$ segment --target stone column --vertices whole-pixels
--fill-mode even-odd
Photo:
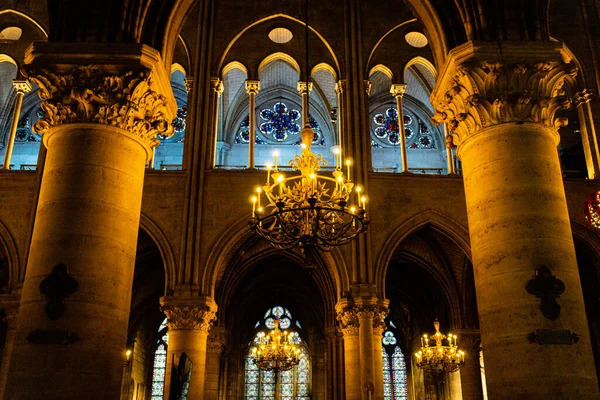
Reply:
[[[408,172],[407,150],[406,145],[406,138],[404,128],[403,100],[403,99],[407,86],[406,84],[392,84],[390,92],[395,99],[398,117],[398,131],[399,136],[401,152],[401,173],[405,173]]]
[[[213,154],[211,155],[212,159],[210,164],[213,168],[217,163],[217,145],[219,129],[220,107],[221,103],[220,99],[222,94],[224,90],[224,85],[222,81],[218,78],[212,78],[211,81],[211,87],[213,90],[213,99],[214,131],[213,133],[214,137]]]
[[[327,327],[324,332],[326,340],[326,353],[327,375],[327,388],[328,398],[335,400],[342,398],[343,394],[338,392],[339,385],[338,383],[338,379],[342,372],[338,367],[338,335],[339,333],[336,327]]]
[[[481,375],[480,356],[479,358],[481,339],[478,331],[464,330],[456,330],[452,332],[457,335],[459,348],[465,352],[465,364],[460,370],[460,379],[462,391],[462,398],[465,400],[483,400],[483,392]]]
[[[344,364],[345,368],[344,372],[345,378],[345,400],[358,400],[362,399],[361,374],[361,366],[359,348],[359,322],[357,314],[346,299],[342,299],[336,306],[337,318],[343,337],[344,349]]]
[[[79,43],[76,47],[60,43],[36,43],[27,49],[25,70],[38,87],[45,115],[33,126],[42,135],[47,150],[17,324],[15,342],[8,374],[6,398],[24,400],[45,398],[76,399],[115,399],[119,396],[122,378],[145,167],[157,134],[171,135],[176,106],[159,93],[168,93],[169,78],[156,51],[150,48],[130,45],[87,48]],[[105,64],[93,65],[94,55],[103,51],[105,56],[97,58]]]
[[[20,303],[20,294],[0,295],[0,311],[3,312],[7,329],[0,355],[0,398],[8,398],[4,396],[8,373],[15,338],[17,317]]]
[[[383,344],[382,342],[383,334],[386,329],[386,325],[384,321],[387,311],[375,310],[373,322],[373,334],[372,338],[373,342],[374,366],[374,374],[375,392],[372,398],[378,400],[384,400],[383,385],[384,378],[383,371]],[[379,316],[376,312],[379,311]]]
[[[598,383],[595,375],[588,328],[557,149],[559,138],[556,128],[567,122],[563,119],[554,120],[555,110],[572,104],[561,89],[566,79],[574,86],[577,69],[559,42],[503,43],[502,60],[498,60],[498,46],[470,42],[451,51],[432,97],[436,112],[434,120],[449,123],[462,164],[482,342],[486,344],[486,363],[488,392],[491,399],[598,398]],[[534,343],[536,330],[551,330],[569,344]],[[557,301],[562,310],[558,315],[555,308],[542,307],[538,296]],[[544,292],[544,282],[549,282],[558,291]],[[570,341],[571,333],[578,334],[579,341]],[[537,272],[539,280],[532,281]]]
[[[245,87],[249,97],[249,131],[250,139],[249,143],[248,162],[247,169],[255,169],[255,146],[256,124],[255,98],[258,93],[260,89],[260,81],[252,80],[246,80]]]
[[[447,164],[448,174],[456,174],[455,167],[455,163],[454,154],[453,150],[455,146],[452,142],[452,137],[448,129],[447,124],[443,123],[443,128],[445,140],[445,144],[447,157]]]
[[[204,393],[205,400],[217,400],[219,397],[219,384],[221,368],[221,355],[225,347],[226,335],[225,328],[221,327],[213,327],[210,332],[208,338],[206,362],[206,373]]]
[[[161,302],[162,309],[168,319],[169,335],[165,382],[165,398],[170,392],[172,368],[178,366],[181,355],[185,352],[193,364],[191,380],[188,395],[188,400],[204,400],[205,392],[207,349],[207,340],[210,328],[216,317],[217,306],[211,298],[203,297],[162,297]]]
[[[312,82],[307,82],[299,81],[297,85],[297,91],[301,94],[302,102],[302,127],[305,127],[309,122],[309,96],[313,86]]]
[[[591,108],[589,103],[593,96],[588,90],[585,89],[576,93],[573,100],[577,109],[580,125],[580,129],[588,174],[588,179],[594,179],[600,176],[600,153]]]
[[[343,147],[343,134],[345,126],[344,125],[345,110],[344,103],[344,93],[346,86],[346,80],[339,80],[335,85],[335,90],[337,98],[337,105],[338,109],[337,114],[337,145],[340,146],[340,151]]]
[[[16,92],[16,97],[13,112],[13,117],[11,123],[3,167],[5,169],[10,169],[11,159],[20,115],[24,95],[31,91],[32,87],[28,80],[13,80],[13,86]]]
[[[381,302],[375,298],[356,297],[353,301],[341,300],[336,307],[341,328],[344,335],[344,342],[346,366],[345,374],[346,390],[346,396],[358,396],[352,398],[369,399],[369,392],[372,399],[383,399],[382,345],[381,340],[383,320],[387,314],[387,301]],[[379,344],[374,344],[374,337],[378,334]],[[378,332],[373,332],[375,324]],[[359,337],[353,336],[356,330]],[[358,352],[358,360],[354,359]],[[377,366],[379,372],[374,371]]]

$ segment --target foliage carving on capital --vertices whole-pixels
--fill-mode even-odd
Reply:
[[[556,129],[567,124],[566,118],[555,119],[555,112],[561,108],[571,108],[572,98],[568,96],[564,87],[566,81],[574,85],[578,69],[574,63],[557,60],[523,63],[506,63],[494,61],[462,62],[452,70],[447,70],[450,76],[443,80],[432,97],[435,113],[431,120],[436,125],[446,122],[453,133],[453,142],[456,146],[470,135],[488,127],[505,123],[518,123],[531,122],[543,124]]]
[[[594,94],[591,90],[587,89],[584,88],[584,89],[578,92],[573,96],[573,100],[575,107],[578,107],[583,104],[587,103],[594,98]]]
[[[347,336],[358,335],[360,325],[358,315],[355,309],[350,308],[338,311],[336,317],[338,324],[343,336]]]
[[[94,65],[74,67],[66,72],[46,68],[40,69],[28,68],[26,72],[29,78],[39,86],[38,94],[42,102],[41,107],[45,115],[33,125],[34,132],[43,134],[55,126],[74,123],[94,123],[117,127],[125,130],[147,142],[151,146],[156,146],[159,142],[155,135],[173,136],[172,116],[166,105],[167,100],[165,96],[151,89],[152,81],[150,70],[129,71],[122,73],[112,73]]]
[[[216,312],[200,306],[168,304],[163,304],[162,309],[167,317],[168,326],[170,330],[199,330],[207,333],[216,319]]]

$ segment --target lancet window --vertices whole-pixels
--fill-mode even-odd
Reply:
[[[290,370],[280,372],[276,380],[273,371],[260,371],[258,367],[254,362],[250,350],[245,360],[245,391],[244,398],[250,400],[310,400],[310,380],[311,374],[309,353],[300,333],[302,329],[300,323],[294,319],[288,310],[280,306],[276,306],[267,310],[262,321],[258,321],[255,327],[254,343],[258,343],[260,337],[265,335],[267,331],[274,329],[275,325],[275,319],[279,318],[281,330],[293,330],[294,342],[300,346],[301,351],[299,364]]]

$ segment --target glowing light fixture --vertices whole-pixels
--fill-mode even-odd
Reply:
[[[415,354],[417,361],[417,367],[433,374],[454,372],[458,370],[463,366],[465,361],[464,352],[458,349],[457,340],[457,336],[449,333],[447,336],[442,334],[439,329],[440,323],[436,318],[434,322],[436,333],[430,337],[423,335],[421,342],[421,350]],[[432,339],[435,343],[435,346],[430,346]],[[443,345],[443,341],[446,341],[447,345]]]

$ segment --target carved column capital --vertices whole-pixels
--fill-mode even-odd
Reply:
[[[226,333],[225,328],[221,327],[215,327],[210,330],[207,342],[207,351],[210,352],[219,353],[225,348],[226,342]]]
[[[556,111],[561,108],[570,108],[572,101],[563,88],[566,81],[575,86],[575,79],[578,69],[561,43],[511,44],[503,44],[502,57],[498,57],[498,46],[476,42],[469,42],[451,51],[438,83],[430,98],[435,110],[432,122],[437,125],[445,122],[453,133],[453,142],[458,145],[475,133],[492,126],[507,123],[538,123],[554,128],[565,125],[567,121],[554,118]]]
[[[340,80],[336,82],[335,86],[335,90],[336,94],[340,95],[346,90],[346,86],[347,86],[346,80]]]
[[[197,297],[163,297],[161,300],[161,309],[167,317],[168,326],[170,330],[197,330],[205,332],[209,332],[212,325],[216,318],[217,306],[212,299]]]
[[[584,88],[580,91],[574,94],[573,99],[573,100],[575,107],[578,107],[583,104],[587,103],[591,100],[593,99],[594,95],[592,91]]]
[[[407,84],[392,84],[390,91],[390,93],[394,98],[399,97],[403,97],[405,93],[407,88]]]
[[[337,315],[337,319],[340,328],[345,337],[347,335],[357,334],[360,326],[360,320],[365,319],[371,319],[376,333],[382,334],[385,329],[385,324],[384,320],[388,313],[388,300],[381,301],[375,298],[357,298],[350,301],[346,300],[340,301],[336,307]]]
[[[211,87],[213,91],[220,95],[223,93],[224,89],[224,85],[222,81],[218,78],[215,78],[211,79]]]
[[[17,79],[13,80],[13,87],[17,93],[27,93],[31,91],[32,89],[31,83],[27,80],[21,79]]]
[[[257,95],[260,90],[260,81],[256,80],[246,80],[245,83],[245,88],[247,93],[249,94],[253,94]]]
[[[39,87],[38,93],[42,102],[41,107],[45,114],[32,126],[35,132],[42,134],[59,125],[78,123],[93,123],[121,128],[140,138],[151,146],[156,146],[159,142],[156,136],[168,137],[173,135],[173,128],[171,122],[175,116],[167,106],[167,98],[151,88],[152,84],[151,73],[148,69],[139,69],[122,72],[109,71],[97,65],[77,65],[67,69],[50,67],[44,68],[26,67],[26,73]]]
[[[311,82],[299,81],[297,84],[297,90],[300,94],[307,93],[307,90],[309,94],[311,92],[313,87],[313,83]]]
[[[194,79],[193,77],[188,77],[184,79],[184,83],[186,91],[186,93],[188,93],[192,90]]]
[[[369,95],[370,97],[372,86],[372,84],[370,80],[364,80],[364,85],[365,91],[368,97]]]
[[[472,356],[479,357],[479,352],[481,348],[481,341],[480,332],[477,330],[454,330],[452,333],[457,335],[458,338],[457,341],[459,348],[463,349],[467,354]]]

